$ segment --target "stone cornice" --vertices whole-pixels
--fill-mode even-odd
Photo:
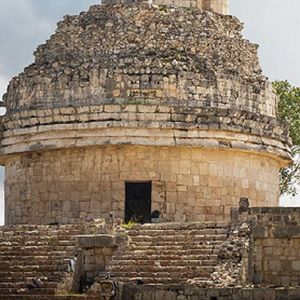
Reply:
[[[129,144],[138,145],[167,146],[186,146],[227,149],[257,152],[262,154],[271,155],[282,161],[282,165],[286,165],[290,158],[290,142],[287,136],[288,129],[286,124],[274,118],[241,111],[194,108],[136,105],[102,105],[76,108],[71,107],[56,109],[26,111],[2,117],[1,124],[3,130],[0,151],[3,160],[6,154],[10,154],[63,148],[108,145],[106,144],[119,145]]]

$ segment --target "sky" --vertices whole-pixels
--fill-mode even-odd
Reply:
[[[245,25],[244,34],[247,39],[260,45],[259,52],[261,64],[264,72],[271,80],[287,80],[296,86],[300,86],[300,20],[299,16],[300,6],[300,0],[230,0],[230,14],[237,16]],[[89,5],[98,4],[100,0],[0,0],[0,97],[5,91],[9,79],[20,72],[28,65],[33,62],[33,53],[37,46],[45,41],[55,30],[56,24],[66,14],[72,15],[88,9]],[[2,224],[4,211],[3,200],[3,185],[4,171],[1,167],[0,172],[0,224]],[[281,201],[281,205],[300,206],[300,196],[292,199],[286,197]]]

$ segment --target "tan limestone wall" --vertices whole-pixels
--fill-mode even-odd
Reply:
[[[255,239],[255,251],[254,255],[255,259],[255,264],[254,266],[256,274],[260,275],[258,281],[264,284],[272,284],[280,286],[298,286],[300,275],[300,238],[272,238]]]
[[[278,175],[279,163],[275,160],[266,156],[227,150],[205,150],[187,147],[150,147],[123,145],[125,146],[109,146],[47,151],[34,154],[24,154],[12,156],[6,165],[6,179],[5,183],[6,203],[6,220],[7,224],[16,223],[48,223],[57,221],[65,223],[78,221],[78,219],[107,217],[110,211],[114,211],[117,216],[124,217],[125,181],[152,181],[152,209],[161,211],[163,221],[190,221],[194,220],[205,221],[220,221],[228,219],[231,207],[236,205],[240,197],[247,197],[251,199],[251,206],[278,206]]]
[[[251,224],[251,233],[249,259],[249,276],[250,282],[258,286],[267,286],[298,287],[300,278],[300,207],[255,207],[243,210],[239,209],[231,209],[231,221],[235,224],[243,224],[242,227],[245,228],[245,224]]]

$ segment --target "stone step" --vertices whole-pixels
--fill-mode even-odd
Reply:
[[[134,241],[130,243],[131,246],[135,248],[155,247],[173,248],[174,250],[175,246],[177,249],[182,248],[199,248],[205,246],[216,246],[220,245],[224,242],[222,241],[215,241],[211,240],[213,241],[197,242],[185,242],[177,243],[175,242],[171,243],[167,241],[167,242],[162,241],[158,242],[151,241],[147,242],[136,242]]]
[[[60,262],[60,261],[68,258],[70,256],[65,253],[65,255],[52,255],[44,256],[46,255],[40,256],[42,255],[23,256],[4,256],[6,255],[0,256],[0,266],[1,268],[1,264],[10,263],[10,264],[14,264],[15,262],[15,260],[22,263],[23,262],[40,261],[41,263],[46,262],[50,263],[49,262],[49,260],[50,258],[52,262]]]
[[[149,224],[137,224],[133,226],[130,230],[131,231],[144,230],[175,230],[177,231],[182,230],[186,230],[193,231],[191,230],[212,229],[228,229],[228,223],[204,222],[206,223],[194,222],[185,223],[179,222],[175,222],[171,223],[167,223]]]
[[[178,270],[177,272],[158,271],[154,273],[152,272],[118,272],[114,273],[113,278],[115,277],[117,281],[125,282],[129,282],[133,281],[137,279],[141,279],[145,284],[150,283],[164,284],[165,283],[176,283],[185,282],[190,279],[199,278],[206,278],[206,279],[210,278],[210,273],[215,270],[210,270],[206,272],[202,271],[194,272],[196,271],[190,272],[186,272]]]
[[[0,242],[3,242],[9,240],[17,242],[22,241],[47,241],[56,240],[65,241],[74,240],[76,236],[82,234],[80,231],[72,233],[73,232],[62,234],[58,234],[50,235],[46,233],[40,232],[36,234],[13,234],[15,235],[7,234],[3,234],[4,233],[0,231]],[[0,229],[1,230],[1,226]]]
[[[124,266],[130,266],[135,265],[135,267],[153,266],[154,265],[159,266],[162,268],[170,266],[170,265],[175,266],[181,266],[185,267],[196,266],[215,266],[219,263],[217,259],[197,260],[173,260],[169,261],[165,260],[150,260],[152,259],[146,260],[142,260],[134,259],[132,260],[126,260],[122,261],[122,260],[111,261],[110,264],[110,268],[114,267],[118,267],[122,268]]]
[[[25,257],[25,258],[21,256],[22,257],[14,258],[17,260],[9,260],[7,256],[6,255],[6,259],[1,258],[0,260],[1,264],[0,265],[0,269],[4,264],[8,266],[16,266],[31,265],[55,265],[68,264],[68,258],[60,257],[57,256],[53,257],[38,257],[40,256]]]
[[[156,249],[152,249],[146,248],[142,250],[138,249],[133,250],[129,248],[122,252],[117,251],[116,253],[115,251],[114,257],[127,256],[131,256],[133,255],[138,256],[145,255],[143,256],[160,255],[162,256],[177,255],[181,256],[186,255],[195,255],[214,254],[218,254],[219,250],[219,247],[213,247],[209,246],[202,249],[178,249],[174,250],[170,249],[160,250],[158,253]]]
[[[56,241],[67,242],[71,241],[75,239],[76,234],[72,235],[71,233],[62,235],[43,235],[43,233],[39,233],[39,235],[0,235],[0,243],[7,241],[19,242],[26,241],[42,242],[45,241]]]
[[[16,276],[14,276],[0,277],[0,284],[23,284],[31,281],[37,278],[48,278],[44,281],[45,283],[45,285],[52,284],[58,285],[56,284],[59,283],[60,283],[64,277],[66,273],[62,274],[60,273],[59,275],[43,274],[33,274],[25,276],[19,275],[21,274],[16,274]],[[34,275],[38,275],[39,276],[34,276]]]
[[[134,259],[138,261],[139,260],[145,261],[150,260],[170,261],[177,260],[197,260],[214,259],[218,259],[218,255],[210,253],[211,254],[181,254],[177,253],[172,255],[170,254],[165,255],[163,254],[158,254],[155,252],[153,252],[154,254],[141,255],[133,253],[124,254],[124,255],[113,256],[112,261],[112,262],[117,258],[120,262]]]
[[[9,251],[13,249],[15,251],[22,251],[20,252],[27,250],[33,251],[36,250],[45,250],[43,251],[52,250],[66,250],[70,249],[70,250],[74,249],[75,245],[75,242],[74,244],[66,245],[61,245],[54,242],[55,243],[43,244],[45,245],[33,244],[32,245],[26,244],[28,245],[23,244],[17,245],[0,245],[0,248],[4,251]]]
[[[55,294],[56,289],[54,288],[37,288],[31,291],[30,291],[25,287],[23,288],[0,288],[0,295],[9,294],[20,294],[24,295],[29,294]]]
[[[127,274],[120,273],[117,280],[120,282],[127,283],[133,283],[142,280],[143,284],[160,284],[158,285],[165,284],[177,284],[180,282],[177,278],[165,277],[162,276],[158,277],[154,277],[152,276],[146,277],[145,276],[141,277],[137,276],[133,277],[129,277],[125,275]]]
[[[61,271],[58,270],[54,271],[48,271],[50,272],[45,271],[41,272],[37,271],[23,272],[17,271],[13,272],[7,271],[2,271],[0,274],[0,282],[8,282],[7,280],[10,278],[17,278],[21,280],[19,281],[25,281],[23,280],[38,278],[43,277],[47,277],[48,282],[49,281],[56,281],[60,280],[63,276],[65,276],[67,272],[65,270]]]
[[[186,280],[196,278],[208,279],[218,264],[218,254],[221,244],[227,239],[229,230],[228,224],[217,224],[183,223],[185,224],[172,223],[170,224],[155,224],[137,225],[128,231],[129,239],[129,243],[124,250],[115,252],[107,269],[117,280],[126,282],[140,279],[146,283],[164,284],[185,282]]]
[[[0,294],[0,300],[99,300],[99,296],[90,296],[78,294],[78,295],[48,295],[44,293],[43,295],[37,295],[33,294],[27,295],[16,295]]]
[[[189,274],[193,276],[195,275],[193,274],[206,274],[214,271],[214,266],[206,266],[200,265],[202,266],[192,265],[194,266],[182,265],[177,266],[175,265],[164,265],[166,266],[160,265],[155,265],[151,264],[153,265],[145,265],[141,266],[137,265],[110,265],[108,269],[110,271],[115,275],[117,273],[136,273],[134,272],[140,273],[142,272],[155,274],[155,276],[159,276],[158,274],[162,272],[166,273],[171,273],[170,276],[172,277],[176,277],[176,274],[179,273]]]
[[[63,271],[67,271],[68,269],[68,265],[66,264],[61,265],[57,264],[53,265],[49,265],[45,264],[46,265],[22,265],[24,266],[13,265],[7,268],[6,269],[7,271],[12,272],[24,272],[22,273],[31,272],[44,272]],[[5,269],[3,268],[0,269],[1,273],[5,271]]]
[[[67,252],[65,251],[58,250],[46,251],[42,250],[38,251],[38,253],[31,252],[27,254],[23,254],[22,251],[17,251],[11,250],[13,251],[5,252],[0,252],[0,261],[3,257],[4,260],[6,257],[11,257],[12,259],[17,258],[17,259],[22,258],[39,256],[58,257],[63,257],[67,255]]]
[[[147,244],[174,244],[178,245],[187,244],[187,243],[192,245],[201,243],[212,242],[223,242],[228,237],[224,235],[225,236],[221,236],[205,237],[206,236],[194,238],[186,237],[182,237],[178,239],[174,236],[165,237],[163,236],[152,238],[154,237],[141,236],[137,236],[133,238],[131,238],[131,243],[140,244],[140,243]]]
[[[76,236],[86,234],[103,231],[100,223],[87,223],[83,224],[74,224],[58,226],[22,225],[4,226],[0,227],[0,295],[7,295],[8,299],[32,299],[33,295],[37,295],[35,299],[53,299],[50,297],[44,297],[44,295],[49,295],[54,293],[58,285],[72,275],[68,272],[69,263],[68,259],[73,259],[76,253]],[[29,294],[26,284],[36,278],[44,278],[43,285],[40,289],[35,289]],[[20,298],[15,298],[15,294],[20,294]],[[71,299],[71,297],[63,297],[60,299]],[[77,299],[83,299],[81,296]]]
[[[140,244],[138,245],[134,244],[130,244],[128,247],[128,251],[151,251],[149,250],[158,251],[177,251],[189,249],[190,250],[195,250],[195,251],[203,249],[203,247],[212,249],[217,246],[220,246],[221,244],[220,242],[219,244],[199,245],[195,245],[191,246],[187,245],[148,245]]]
[[[23,281],[5,282],[0,282],[0,288],[20,288],[26,288],[26,284],[29,282],[30,282],[35,278],[31,278],[25,281],[23,279]],[[44,281],[42,285],[43,288],[56,288],[57,284],[57,282],[55,281]]]
[[[128,231],[128,235],[131,237],[142,236],[147,236],[158,237],[162,235],[166,237],[173,236],[179,237],[180,238],[182,236],[187,237],[208,236],[228,235],[228,230],[226,229],[211,229],[195,230],[191,231],[187,230],[158,230],[152,229],[154,230],[133,230]]]

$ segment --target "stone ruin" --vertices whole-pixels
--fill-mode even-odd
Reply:
[[[1,131],[0,162],[5,168],[5,225],[0,230],[0,299],[47,299],[192,300],[262,299],[267,300],[300,299],[300,210],[279,208],[279,169],[291,163],[289,126],[277,117],[277,98],[268,79],[263,75],[258,61],[257,46],[244,39],[241,33],[243,26],[235,17],[227,15],[227,0],[198,0],[108,1],[76,16],[66,16],[50,39],[36,49],[34,63],[11,80],[3,99],[7,112],[0,120]]]

